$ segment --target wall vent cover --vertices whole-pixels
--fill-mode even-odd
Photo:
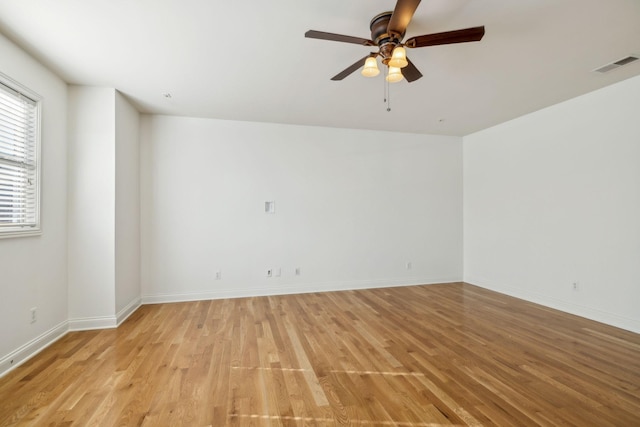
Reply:
[[[633,62],[640,59],[640,55],[630,55],[613,62],[605,65],[592,71],[602,73],[606,73],[613,70]]]

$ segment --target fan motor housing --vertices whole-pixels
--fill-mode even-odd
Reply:
[[[377,15],[370,21],[371,39],[379,46],[383,64],[387,64],[391,57],[393,50],[396,46],[401,45],[401,41],[405,34],[393,35],[388,33],[388,25],[393,13],[391,10]]]

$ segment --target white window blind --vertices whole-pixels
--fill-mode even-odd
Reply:
[[[39,169],[38,165],[39,143],[39,103],[9,82],[7,85],[3,78],[0,82],[0,237],[12,234],[32,233],[39,231]]]

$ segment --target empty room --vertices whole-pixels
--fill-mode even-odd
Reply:
[[[1,0],[0,5],[0,426],[640,426],[640,3],[636,0],[431,0],[221,2],[213,0]]]

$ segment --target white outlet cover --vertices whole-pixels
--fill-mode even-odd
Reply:
[[[275,201],[266,201],[265,204],[265,213],[272,214],[276,213],[275,212]]]

